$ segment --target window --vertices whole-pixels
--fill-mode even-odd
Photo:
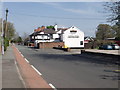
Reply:
[[[78,31],[74,30],[71,30],[70,33],[72,34],[74,34]]]
[[[50,34],[50,39],[53,39],[53,34]]]
[[[83,41],[80,41],[80,45],[83,45]]]

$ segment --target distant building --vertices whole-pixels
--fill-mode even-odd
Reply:
[[[91,36],[88,36],[84,37],[84,43],[88,43],[94,41],[94,38],[90,37]]]
[[[64,44],[63,46],[63,43],[61,47],[66,48],[84,48],[84,32],[83,32],[76,27],[73,26],[69,28],[58,28],[56,24],[54,27],[55,28],[48,28],[50,29],[43,27],[45,28],[41,27],[43,28],[38,27],[40,28],[34,30],[34,31],[30,36],[30,41],[32,44],[33,42],[35,46],[38,47],[40,43],[51,42],[63,42]]]

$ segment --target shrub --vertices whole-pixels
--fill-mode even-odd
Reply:
[[[8,38],[5,38],[4,41],[4,51],[6,51],[8,46],[9,46],[9,42]]]

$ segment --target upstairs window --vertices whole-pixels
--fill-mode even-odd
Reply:
[[[70,33],[74,34],[78,31],[75,30],[71,30]]]

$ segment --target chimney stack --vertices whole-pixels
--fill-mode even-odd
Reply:
[[[54,27],[55,31],[59,31],[57,29],[57,24],[55,24]]]

